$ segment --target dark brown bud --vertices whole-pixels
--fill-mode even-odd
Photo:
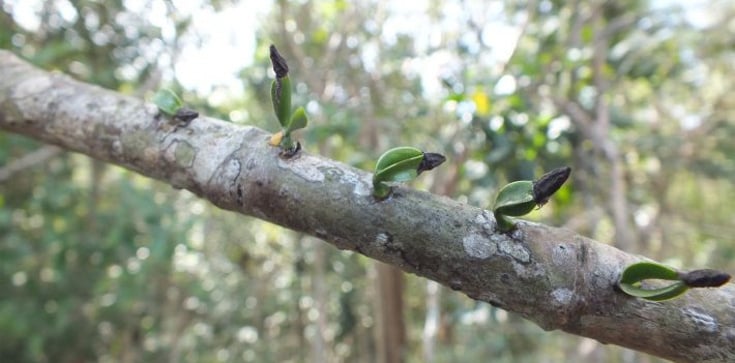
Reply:
[[[731,279],[730,275],[721,271],[710,269],[703,269],[699,270],[695,270],[690,272],[680,272],[680,279],[689,287],[719,287],[726,283]]]
[[[181,123],[185,125],[188,125],[191,121],[195,119],[199,116],[198,112],[195,111],[186,107],[180,107],[176,112],[174,116],[175,119]]]
[[[433,169],[443,163],[446,159],[446,157],[440,154],[436,153],[423,153],[423,158],[419,165],[417,169],[417,175],[424,171],[427,171]]]
[[[571,171],[570,167],[566,166],[551,170],[543,175],[537,180],[533,182],[533,192],[534,200],[539,207],[547,203],[550,197],[563,185],[570,175]]]
[[[289,69],[285,59],[281,56],[275,46],[271,44],[269,50],[270,48],[270,58],[272,63],[273,69],[276,74],[277,78],[283,78],[288,75]]]

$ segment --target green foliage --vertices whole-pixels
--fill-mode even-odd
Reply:
[[[276,117],[282,128],[287,128],[290,122],[291,108],[291,84],[289,75],[279,78],[278,77],[272,82],[271,89],[271,99]]]
[[[657,263],[649,262],[642,262],[627,266],[621,277],[619,284],[620,289],[629,295],[655,301],[660,301],[674,298],[682,294],[688,290],[688,286],[680,281],[678,272],[674,269]],[[641,285],[642,281],[647,279],[657,279],[675,281],[674,283],[660,288],[645,288]]]
[[[561,167],[553,170],[545,174],[536,181],[519,181],[513,182],[503,187],[497,195],[493,210],[498,226],[501,231],[509,231],[513,229],[516,224],[506,216],[522,216],[532,211],[534,208],[543,206],[548,200],[564,183],[568,178],[571,172],[570,167]]]
[[[308,120],[304,108],[302,107],[297,108],[292,114],[291,109],[291,97],[292,89],[286,61],[278,52],[275,46],[271,45],[269,49],[273,68],[276,74],[276,78],[271,85],[271,100],[275,114],[281,126],[282,130],[274,135],[269,142],[272,146],[279,146],[282,150],[281,155],[285,157],[290,157],[300,150],[300,143],[294,142],[291,135],[293,131],[307,127]]]
[[[182,101],[175,92],[167,88],[161,88],[153,96],[152,101],[158,108],[162,112],[182,126],[186,126],[191,121],[199,116],[198,112],[192,110],[184,106]]]
[[[298,107],[293,113],[290,118],[288,125],[287,125],[284,133],[287,135],[296,130],[306,128],[308,121],[304,107]]]
[[[71,154],[60,154],[15,171],[0,186],[0,279],[3,283],[0,292],[0,357],[12,362],[66,362],[120,360],[123,355],[140,361],[160,361],[166,351],[142,349],[142,339],[157,340],[166,335],[163,328],[165,293],[173,288],[188,294],[192,283],[171,287],[174,276],[172,261],[174,246],[188,241],[190,215],[180,216],[172,204],[163,204],[162,197],[171,198],[174,194],[169,188],[152,187],[150,181]],[[6,48],[16,51],[40,66],[64,72],[84,81],[127,92],[157,75],[159,56],[166,50],[158,28],[148,23],[145,17],[130,11],[120,2],[107,2],[104,7],[88,2],[61,3],[49,0],[39,11],[39,29],[27,30],[10,17],[6,6],[0,14],[0,39]],[[6,166],[41,147],[19,136],[0,134],[0,165]],[[169,19],[178,24],[180,19]]]
[[[618,285],[622,291],[629,295],[654,301],[660,301],[672,299],[679,296],[684,293],[690,288],[705,287],[718,287],[728,282],[731,278],[729,274],[716,270],[708,269],[696,270],[688,272],[682,272],[667,266],[652,262],[639,262],[626,267],[622,274]],[[674,283],[661,287],[649,287],[643,286],[643,281],[652,279],[674,281]]]
[[[179,97],[171,90],[167,88],[162,88],[155,93],[152,99],[152,101],[161,111],[170,116],[174,116],[181,107],[183,107],[183,103]]]
[[[532,211],[537,205],[533,197],[533,181],[515,181],[503,187],[498,194],[493,209],[495,218],[498,224],[498,228],[502,231],[508,231],[513,229],[516,224],[505,216],[522,216]]]
[[[415,178],[423,171],[432,169],[443,163],[445,159],[443,155],[432,153],[426,153],[416,148],[403,146],[390,149],[381,155],[376,164],[373,179],[374,196],[379,199],[385,199],[390,195],[391,187],[386,182],[404,182],[409,181]]]
[[[187,226],[171,218],[177,214],[171,205],[150,202],[155,199],[152,192],[133,187],[126,181],[105,184],[105,198],[89,194],[86,184],[63,183],[83,162],[79,160],[56,160],[48,171],[34,175],[38,183],[27,184],[26,191],[41,198],[16,199],[2,209],[0,232],[4,237],[3,280],[8,282],[0,294],[0,326],[8,328],[0,345],[2,355],[14,361],[72,361],[94,356],[94,347],[107,344],[112,337],[95,333],[101,324],[125,333],[139,328],[143,311],[153,311],[160,280],[170,273],[173,247],[187,235]],[[3,195],[11,191],[1,188]],[[20,188],[13,193],[24,193]],[[131,317],[133,311],[140,311]]]
[[[533,181],[515,181],[503,187],[498,194],[493,210],[497,213],[512,216],[522,216],[533,210],[537,205],[533,196]]]

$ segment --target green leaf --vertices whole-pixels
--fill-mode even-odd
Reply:
[[[682,281],[678,281],[663,288],[649,289],[645,289],[635,285],[621,283],[619,286],[625,293],[632,296],[654,301],[662,301],[672,299],[679,296],[688,290],[688,287]]]
[[[177,112],[183,105],[183,103],[179,97],[171,90],[166,88],[162,88],[157,91],[153,97],[152,101],[161,111],[170,116],[175,116]]]
[[[281,127],[285,128],[288,126],[289,118],[291,111],[291,85],[290,78],[287,76],[283,78],[278,78],[272,82],[271,91],[271,98],[274,111]]]
[[[285,131],[285,134],[289,134],[293,131],[307,127],[308,120],[305,111],[303,107],[298,107],[293,113],[290,118],[289,124]]]
[[[427,154],[416,148],[410,147],[397,147],[387,151],[378,159],[373,177],[374,195],[381,199],[387,197],[390,193],[390,188],[383,183],[388,182],[405,182],[416,178],[420,172],[432,169],[442,163],[445,159],[443,155],[429,153],[429,161],[425,160]]]
[[[416,177],[418,174],[417,170],[423,159],[423,152],[417,148],[409,147],[397,147],[387,151],[378,159],[373,180],[376,182],[384,182],[388,181],[399,182],[408,181]]]
[[[508,216],[522,216],[530,212],[536,207],[541,207],[548,201],[549,197],[555,193],[563,184],[568,178],[571,172],[571,168],[567,167],[562,167],[553,170],[545,174],[535,181],[515,181],[504,186],[498,193],[493,209],[494,214],[500,230],[506,232],[512,230],[515,225],[512,219],[506,217]]]
[[[533,189],[534,183],[531,181],[516,181],[506,185],[501,189],[496,198],[495,205],[493,210],[495,214],[499,214],[511,216],[521,216],[526,214],[533,210],[537,204],[534,197]]]
[[[621,283],[632,283],[639,282],[645,279],[679,280],[679,274],[677,270],[661,264],[653,262],[640,262],[627,266],[621,277]]]
[[[639,262],[626,267],[618,284],[621,290],[629,295],[654,301],[660,301],[674,298],[684,293],[689,287],[682,281],[680,281],[679,272],[676,270],[667,266],[652,262]],[[641,286],[641,282],[648,279],[655,279],[677,281],[673,284],[659,288],[648,289]]]
[[[279,53],[274,45],[270,45],[269,50],[273,69],[276,74],[276,78],[271,85],[271,98],[275,113],[282,128],[286,129],[289,124],[289,117],[291,114],[291,83],[288,74],[289,69],[286,61]]]

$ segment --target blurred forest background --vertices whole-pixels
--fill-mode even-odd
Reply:
[[[414,186],[487,208],[500,184],[530,178],[559,165],[573,166],[573,180],[545,207],[528,218],[566,227],[603,242],[680,267],[711,267],[735,272],[735,96],[735,1],[434,0],[393,2],[376,0],[288,1],[222,0],[181,2],[152,0],[0,0],[0,45],[39,66],[130,95],[148,97],[160,86],[172,87],[203,114],[276,131],[268,93],[273,77],[266,50],[274,42],[289,62],[295,86],[295,104],[307,105],[312,125],[299,134],[307,150],[369,170],[382,151],[402,144],[444,153],[449,161],[437,172],[422,176]],[[385,362],[402,353],[405,362],[661,362],[645,355],[559,332],[544,332],[532,323],[428,281],[258,220],[220,211],[189,193],[94,160],[12,134],[0,133],[0,356],[4,362]],[[240,19],[244,29],[210,32],[220,16]],[[230,74],[211,66],[224,59],[243,65]],[[208,50],[213,42],[233,47],[224,53]],[[240,35],[252,41],[251,50],[238,49]],[[217,79],[197,77],[219,72]]]

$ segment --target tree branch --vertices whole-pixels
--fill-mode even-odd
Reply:
[[[321,238],[339,248],[352,250],[439,282],[471,297],[516,313],[548,330],[557,329],[682,362],[735,362],[735,289],[731,283],[720,289],[696,289],[673,301],[654,302],[633,298],[616,291],[614,287],[625,265],[641,259],[566,230],[523,221],[513,234],[498,233],[491,213],[450,199],[398,186],[391,198],[377,203],[371,195],[371,174],[331,160],[304,152],[289,160],[278,158],[279,150],[266,144],[270,135],[261,130],[203,117],[196,119],[184,128],[176,128],[151,104],[35,68],[6,51],[0,51],[0,129],[24,135],[118,165],[190,191],[224,209],[255,217]]]

